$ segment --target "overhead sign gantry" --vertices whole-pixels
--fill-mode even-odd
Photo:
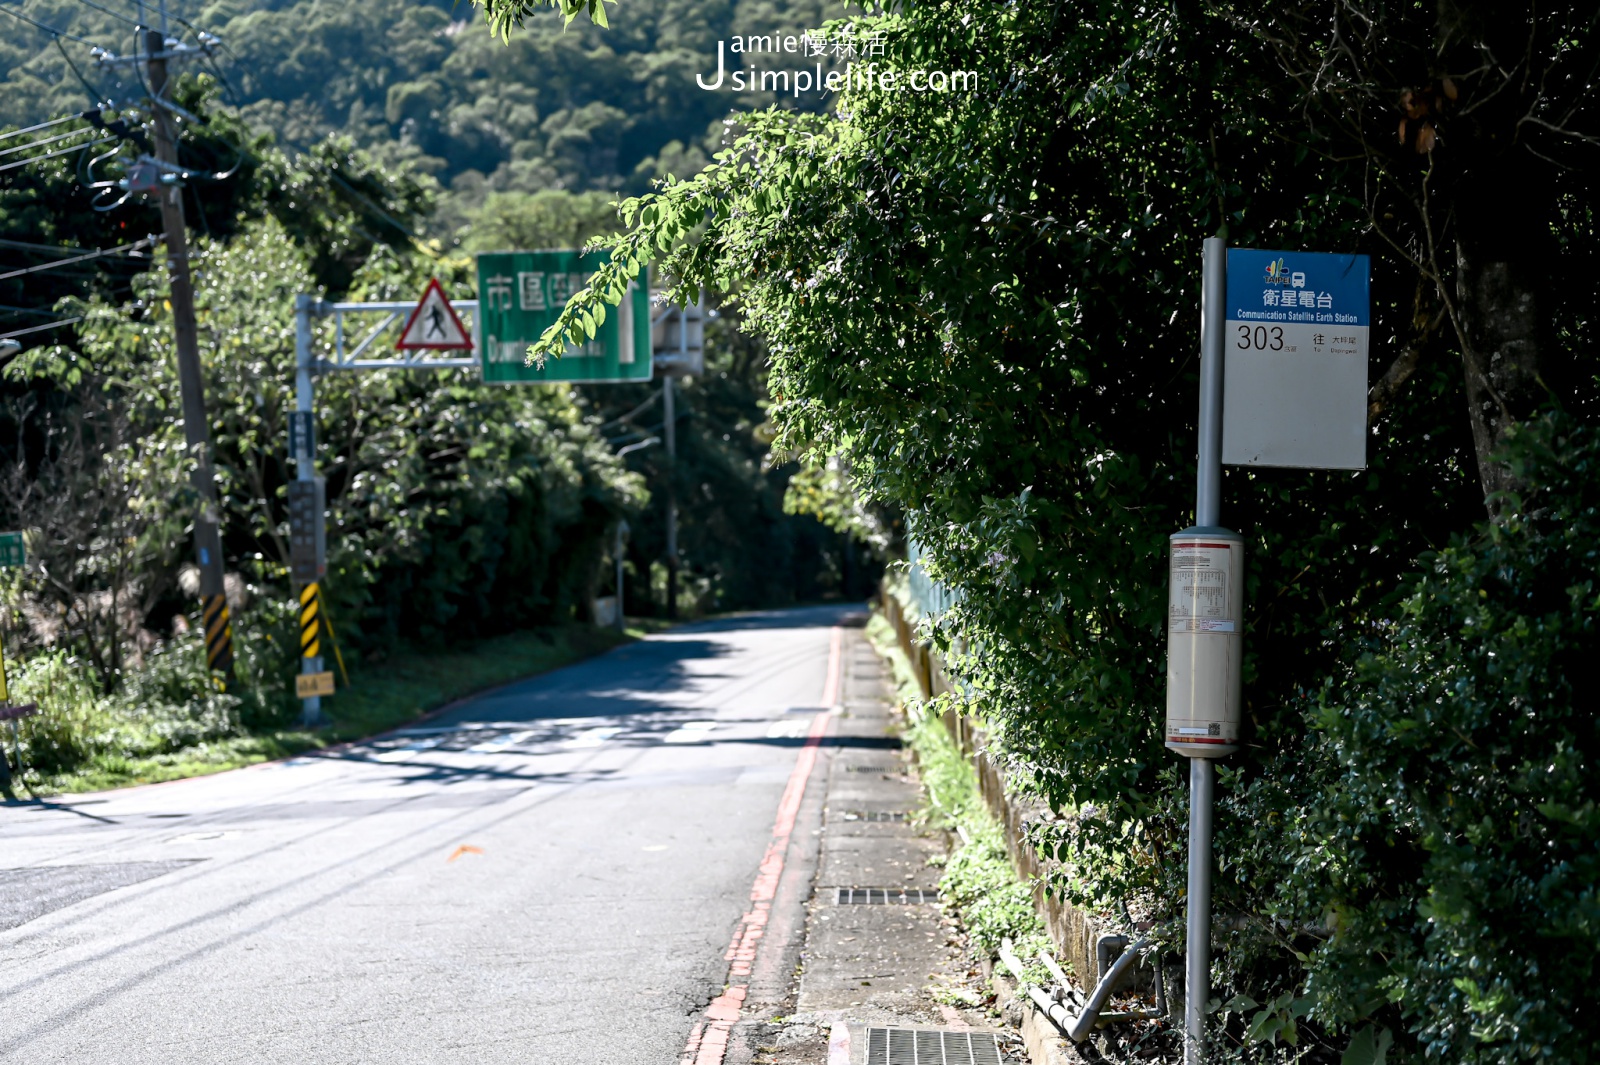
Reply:
[[[303,293],[296,298],[296,408],[289,419],[289,457],[296,465],[296,478],[288,486],[292,580],[299,598],[302,627],[301,677],[296,679],[307,726],[321,721],[321,697],[333,691],[333,676],[323,669],[321,636],[328,623],[320,587],[326,568],[324,481],[315,472],[315,376],[327,372],[402,369],[446,370],[480,368],[484,382],[539,384],[650,382],[658,365],[663,375],[668,451],[673,451],[672,377],[701,372],[705,308],[664,305],[652,315],[647,273],[632,287],[619,313],[608,318],[595,341],[535,368],[526,365],[526,352],[603,260],[603,255],[566,251],[490,253],[479,257],[480,300],[450,300],[437,279],[432,279],[418,302],[328,302]],[[330,357],[314,357],[312,318],[333,318]],[[669,569],[676,569],[675,509],[669,515]],[[393,353],[384,352],[379,342],[403,321]]]

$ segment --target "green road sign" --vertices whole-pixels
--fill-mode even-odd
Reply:
[[[594,270],[608,259],[606,252],[555,251],[486,253],[478,256],[479,330],[479,358],[485,383],[565,383],[650,381],[653,368],[647,271],[643,271],[621,306],[610,309],[596,337],[579,347],[569,347],[559,359],[547,359],[543,368],[525,365],[527,348],[554,322],[570,296],[584,288]]]
[[[22,532],[2,532],[0,536],[0,568],[25,566],[26,556]]]

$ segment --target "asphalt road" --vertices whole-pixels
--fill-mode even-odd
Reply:
[[[837,693],[837,608],[814,608],[691,625],[469,701],[422,727],[326,753],[216,776],[71,799],[57,805],[0,807],[0,1060],[52,1063],[364,1062],[675,1063],[696,1016],[723,987],[729,941],[746,907],[798,749],[826,694]]]

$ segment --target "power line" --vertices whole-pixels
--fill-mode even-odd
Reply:
[[[85,317],[80,315],[75,317],[61,320],[56,322],[35,326],[0,334],[0,339],[7,339],[32,333],[56,328],[82,321]]]
[[[86,45],[94,46],[94,42],[87,39],[42,23],[7,6],[0,4],[0,13],[4,13],[36,27],[58,38],[64,37]]]
[[[97,249],[88,249],[78,246],[40,244],[6,239],[0,239],[0,247],[9,247],[27,251],[34,251],[69,256],[94,251]],[[64,265],[59,263],[55,265]]]
[[[7,239],[0,239],[0,247],[9,247],[24,250],[35,250],[65,255],[85,251],[81,248],[58,245],[50,245],[24,242]]]
[[[127,254],[152,245],[154,241],[154,237],[147,237],[139,241],[115,248],[99,250],[72,258],[0,274],[0,281],[28,274],[57,268],[92,259],[110,255]]]
[[[22,145],[0,150],[0,156],[10,155],[78,136],[84,133],[94,133],[93,127],[86,127],[58,134]]]
[[[47,317],[59,312],[52,310],[43,310],[0,304],[0,312],[7,312],[17,314],[25,314],[43,317]]]
[[[147,28],[143,23],[111,10],[89,0],[78,0],[87,6],[134,26],[141,30]]]
[[[107,136],[88,141],[42,155],[0,166],[0,172],[2,172],[60,156],[99,144],[118,139],[119,138]]]
[[[99,113],[95,111],[84,111],[50,120],[27,127],[0,134],[0,140],[23,135],[39,131],[77,119],[85,119],[90,113]]]

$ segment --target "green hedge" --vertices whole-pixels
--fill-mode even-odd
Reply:
[[[1337,756],[1339,772],[1296,887],[1320,892],[1335,933],[1315,959],[1313,985],[1348,1018],[1392,1002],[1434,1060],[1465,1063],[1534,1060],[1572,1062],[1590,1059],[1600,1025],[1591,1003],[1600,949],[1600,812],[1596,808],[1600,726],[1594,670],[1600,665],[1600,431],[1554,417],[1530,427],[1515,440],[1511,455],[1519,473],[1532,487],[1502,521],[1428,558],[1394,622],[1377,627],[1350,676],[1326,692],[1314,718]]]

